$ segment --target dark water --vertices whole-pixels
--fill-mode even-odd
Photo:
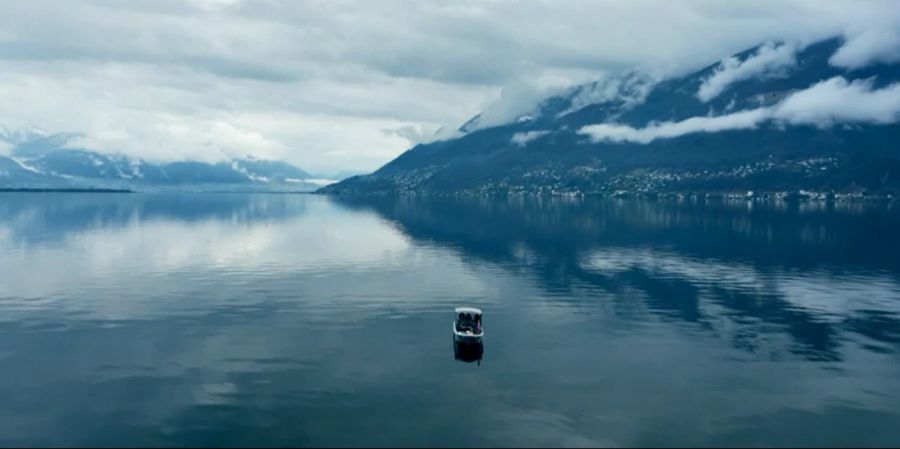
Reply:
[[[900,212],[888,205],[762,205],[676,202],[523,200],[386,200],[351,202],[309,196],[0,194],[0,445],[627,445],[898,445],[900,435]],[[484,308],[486,337],[481,364],[456,361],[449,328],[456,304]]]

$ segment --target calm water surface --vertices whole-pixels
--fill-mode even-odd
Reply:
[[[0,445],[528,445],[898,445],[900,439],[900,214],[894,206],[613,201],[388,199],[356,201],[289,195],[202,195],[0,194]],[[456,361],[450,333],[453,306],[465,304],[484,308],[486,337],[481,364]]]

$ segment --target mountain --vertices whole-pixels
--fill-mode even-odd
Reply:
[[[319,190],[329,194],[442,193],[591,193],[738,192],[757,191],[900,192],[900,64],[875,63],[850,69],[832,65],[829,60],[844,43],[836,37],[803,47],[786,43],[766,43],[687,75],[659,81],[637,72],[576,87],[541,102],[534,110],[499,126],[479,126],[483,117],[477,116],[462,126],[459,137],[415,146],[374,173],[349,179]]]
[[[32,131],[8,132],[0,132],[0,140],[11,147],[9,157],[0,156],[0,188],[33,189],[125,189],[141,191],[171,190],[222,191],[311,191],[321,186],[321,182],[307,172],[285,162],[265,160],[249,157],[225,162],[211,163],[188,161],[165,163],[153,163],[117,155],[107,155],[84,149],[74,148],[70,145],[76,135],[66,134],[46,135]]]

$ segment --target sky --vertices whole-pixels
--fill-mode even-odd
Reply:
[[[770,41],[802,44],[841,34],[848,42],[832,62],[851,68],[875,57],[900,59],[900,3],[894,0],[661,1],[487,0],[468,1],[342,0],[0,0],[0,130],[38,129],[48,133],[75,133],[83,147],[155,161],[189,160],[216,161],[246,156],[285,160],[316,173],[370,172],[420,141],[428,141],[439,130],[453,130],[482,110],[504,117],[559,89],[638,68],[665,78],[721,61],[733,53]],[[712,98],[727,84],[760,67],[778,67],[792,51],[772,44],[753,67],[722,61],[723,73],[709,83],[700,98]],[[776,111],[758,111],[762,116],[729,118],[737,123],[756,123],[763,118],[796,118],[788,104]],[[619,138],[654,138],[668,130],[599,130]],[[819,90],[865,93],[864,86],[843,85],[837,80]]]

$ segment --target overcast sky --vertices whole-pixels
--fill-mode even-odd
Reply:
[[[197,159],[211,161],[246,155],[283,159],[312,171],[372,171],[441,126],[454,128],[496,101],[535,101],[544,90],[579,83],[639,66],[674,75],[715,62],[733,53],[769,40],[807,42],[841,34],[860,47],[875,46],[900,53],[900,3],[894,0],[660,1],[547,1],[255,0],[0,0],[0,129],[35,127],[46,131],[81,133],[85,146],[155,160]]]

